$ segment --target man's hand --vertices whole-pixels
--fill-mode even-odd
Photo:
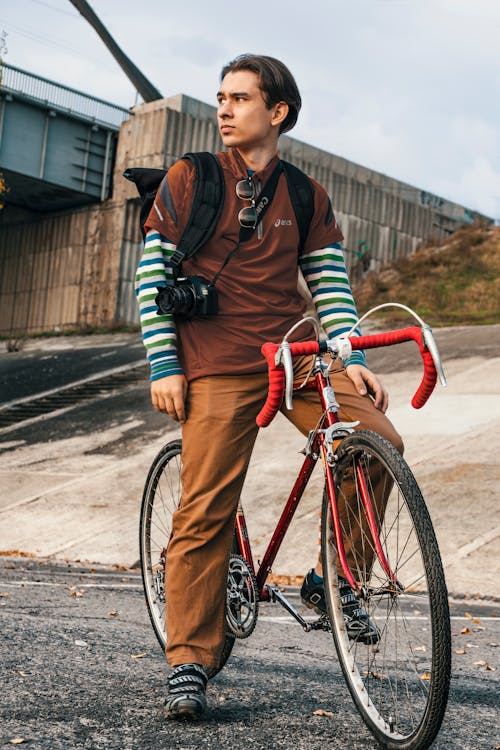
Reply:
[[[186,421],[185,406],[185,399],[188,386],[187,381],[184,375],[176,374],[152,381],[151,386],[151,396],[153,407],[158,411],[167,413],[173,419],[182,423]]]
[[[374,373],[370,371],[366,366],[353,364],[346,367],[346,372],[360,394],[365,396],[367,392],[373,397],[375,407],[385,414],[388,407],[388,394],[381,382]]]

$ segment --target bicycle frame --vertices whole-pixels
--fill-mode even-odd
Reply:
[[[236,520],[236,532],[241,552],[255,577],[260,599],[266,601],[270,599],[270,593],[266,581],[278,552],[317,462],[320,457],[325,472],[326,490],[328,495],[333,524],[336,549],[344,576],[354,590],[359,592],[359,586],[350,569],[346,556],[331,462],[328,457],[329,449],[324,429],[340,423],[333,391],[330,381],[327,365],[319,354],[313,367],[314,379],[306,388],[318,391],[323,412],[323,417],[309,440],[306,456],[261,562],[257,570],[255,568],[243,509],[239,505]],[[395,576],[391,571],[381,545],[374,511],[361,467],[357,467],[357,479],[369,527],[376,553],[384,570],[397,587],[402,588]]]

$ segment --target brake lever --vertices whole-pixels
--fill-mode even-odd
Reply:
[[[293,365],[290,347],[288,341],[282,341],[275,355],[275,365],[279,366],[283,365],[285,373],[285,405],[288,410],[293,410]]]
[[[424,342],[431,355],[439,377],[440,381],[443,386],[447,386],[447,382],[442,362],[436,342],[431,329],[428,325],[424,324],[422,327],[422,331]]]

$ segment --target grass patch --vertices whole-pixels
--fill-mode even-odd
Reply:
[[[353,289],[359,313],[362,314],[372,307],[385,302],[399,302],[412,308],[431,326],[500,324],[500,227],[472,226],[459,230],[441,243],[422,247],[409,257],[400,259],[376,273],[370,273]],[[408,314],[393,309],[376,314],[387,324],[408,322]]]

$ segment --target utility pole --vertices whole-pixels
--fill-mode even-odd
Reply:
[[[154,101],[163,98],[162,94],[156,88],[141,72],[123,51],[100,20],[86,0],[69,0],[72,4],[88,22],[92,26],[127,76],[145,102]]]

